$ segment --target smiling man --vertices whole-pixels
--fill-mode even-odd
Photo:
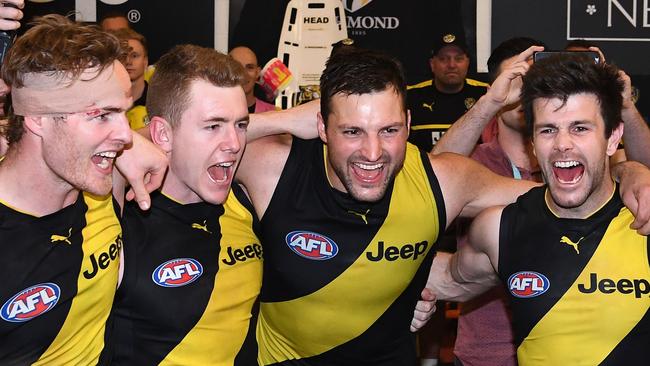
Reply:
[[[350,49],[331,56],[321,79],[321,111],[318,117],[319,140],[263,139],[249,144],[237,175],[248,191],[261,222],[261,230],[265,254],[264,276],[257,336],[260,348],[258,361],[264,365],[276,365],[390,365],[415,363],[415,336],[408,331],[414,308],[424,284],[438,235],[462,210],[464,215],[473,215],[496,202],[510,202],[531,187],[531,183],[515,182],[492,174],[472,161],[455,155],[429,156],[406,142],[410,120],[406,107],[406,93],[402,69],[395,60],[385,55],[366,50]]]
[[[61,16],[50,15],[41,18],[12,46],[2,70],[3,78],[11,88],[12,106],[6,131],[9,148],[0,165],[0,240],[4,245],[0,273],[5,279],[0,290],[0,359],[3,364],[32,364],[36,365],[97,364],[111,325],[107,323],[118,279],[119,253],[122,243],[119,214],[124,195],[123,184],[112,167],[139,152],[133,152],[137,145],[148,144],[155,150],[144,151],[140,161],[161,155],[151,144],[132,136],[124,112],[131,104],[129,76],[119,60],[123,55],[118,39],[93,27],[74,23]],[[162,165],[150,178],[153,185],[161,175]]]
[[[514,327],[519,365],[640,364],[646,362],[650,354],[646,345],[650,343],[650,248],[647,236],[641,235],[630,227],[635,218],[620,200],[617,185],[610,177],[609,158],[615,151],[623,133],[621,117],[623,82],[614,66],[599,64],[578,56],[549,58],[533,65],[524,77],[522,100],[528,127],[532,133],[534,148],[546,185],[532,190],[510,206],[488,209],[475,220],[470,231],[470,245],[464,246],[453,257],[439,256],[435,262],[429,284],[441,298],[462,299],[487,289],[497,281],[495,270],[511,295]]]

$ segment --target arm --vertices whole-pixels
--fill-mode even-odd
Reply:
[[[243,185],[248,193],[258,216],[261,219],[266,210],[277,185],[281,174],[291,149],[292,139],[290,135],[279,135],[266,137],[247,144],[246,148],[236,173],[235,180]]]
[[[470,229],[468,245],[461,246],[455,254],[443,253],[438,253],[434,259],[428,279],[427,286],[438,298],[451,301],[465,301],[488,290],[499,282],[495,272],[498,267],[498,245],[500,220],[503,207],[493,207],[480,214],[473,222]]]
[[[467,156],[472,152],[482,132],[492,118],[494,118],[501,109],[510,106],[514,106],[519,102],[522,77],[529,69],[528,61],[534,52],[543,50],[543,47],[533,46],[516,56],[513,62],[501,72],[488,90],[467,113],[460,117],[443,136],[434,147],[433,153],[438,154],[444,152],[453,152]]]
[[[619,78],[624,82],[623,101],[623,106],[621,115],[624,125],[624,132],[623,137],[625,154],[628,160],[637,161],[647,166],[650,166],[650,133],[650,129],[637,109],[632,99],[631,84],[630,78],[622,69],[619,73]]]
[[[320,100],[314,100],[307,103],[286,110],[272,111],[250,115],[250,121],[247,132],[247,141],[251,142],[261,137],[279,134],[288,133],[304,139],[309,139],[318,137],[317,126],[317,114],[320,109]]]
[[[468,217],[474,217],[484,209],[494,206],[506,205],[515,201],[517,197],[539,184],[529,181],[512,179],[497,175],[475,161],[456,154],[445,153],[438,155],[429,154],[429,158],[433,169],[439,182],[445,205],[447,221],[447,227],[457,216]]]
[[[146,210],[150,207],[150,198],[148,193],[158,188],[162,183],[167,166],[167,159],[165,154],[155,145],[137,133],[133,133],[133,142],[130,147],[126,148],[116,160],[115,163],[118,172],[114,172],[113,177],[113,194],[123,208],[124,190],[126,184],[124,178],[131,184],[131,188],[126,195],[127,200],[136,199],[141,209]]]
[[[650,170],[645,166],[637,162],[627,161],[615,165],[612,169],[612,177],[621,184],[619,191],[624,204],[635,215],[635,221],[629,226],[642,235],[650,235]]]

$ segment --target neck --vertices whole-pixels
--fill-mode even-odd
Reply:
[[[144,77],[141,77],[131,82],[131,91],[132,97],[134,102],[138,100],[142,95],[144,91],[145,84]]]
[[[531,171],[537,170],[538,164],[533,152],[532,145],[526,137],[519,131],[506,126],[500,118],[498,120],[498,132],[497,139],[500,146],[510,161],[518,167]]]
[[[460,92],[463,88],[465,82],[455,85],[444,84],[442,83],[434,77],[433,81],[436,88],[439,91],[446,94],[452,94]]]
[[[170,166],[165,176],[161,189],[162,193],[173,200],[181,204],[188,204],[200,202],[203,200],[180,179],[174,174],[173,170]],[[171,155],[168,155],[169,160],[171,163]]]
[[[55,174],[40,157],[40,152],[28,148],[29,143],[23,140],[27,139],[26,133],[20,142],[11,147],[4,159],[0,164],[0,200],[17,210],[39,217],[54,213],[74,203],[79,195],[79,191]],[[35,153],[26,153],[31,150]]]
[[[614,194],[616,186],[610,175],[609,169],[606,169],[606,175],[603,176],[603,181],[601,185],[597,190],[592,192],[584,203],[577,207],[566,208],[558,206],[553,199],[548,187],[546,188],[545,197],[546,205],[554,215],[560,218],[585,219],[591,216],[607,204]]]
[[[250,107],[256,103],[256,99],[254,94],[251,90],[251,93],[247,94],[246,95],[247,106]]]

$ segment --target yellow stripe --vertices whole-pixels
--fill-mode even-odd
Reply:
[[[88,208],[86,215],[87,226],[82,229],[83,243],[83,261],[77,282],[78,290],[65,322],[55,339],[34,365],[89,365],[97,363],[104,344],[105,324],[110,311],[117,284],[119,261],[119,253],[117,258],[111,261],[105,269],[98,269],[96,276],[88,280],[84,276],[84,271],[92,272],[92,266],[89,258],[92,253],[97,259],[104,253],[109,253],[109,247],[114,244],[121,234],[120,224],[115,214],[111,196],[103,197],[95,197],[84,192],[84,198]]]
[[[474,79],[468,78],[465,79],[465,80],[467,84],[474,86],[490,87],[488,86],[491,86],[487,83],[482,82]]]
[[[260,291],[262,274],[262,261],[255,257],[228,267],[222,260],[228,259],[227,247],[232,245],[233,249],[242,248],[252,244],[260,244],[259,240],[252,231],[252,215],[237,199],[231,190],[224,207],[226,211],[219,220],[222,234],[219,267],[213,290],[205,311],[200,319],[179,345],[174,348],[160,365],[173,365],[196,366],[209,365],[220,366],[233,365],[235,357],[239,351],[246,336],[250,322],[252,306]]]
[[[364,252],[345,272],[318,291],[297,299],[272,303],[262,303],[257,330],[258,341],[260,345],[259,360],[266,365],[291,359],[304,358],[318,355],[359,336],[365,331],[390,307],[412,280],[424,257],[386,261],[372,262],[368,260],[365,251],[378,252],[378,242],[383,241],[386,245],[396,246],[401,249],[405,245],[427,240],[426,252],[430,250],[438,234],[438,215],[431,187],[417,149],[409,144],[403,169],[396,178],[388,215],[384,224],[372,239]]]
[[[407,90],[415,89],[420,88],[427,87],[432,85],[432,79],[429,79],[413,85],[409,85],[407,86]]]
[[[624,294],[618,291],[608,294],[597,291],[590,294],[581,293],[578,289],[578,284],[590,285],[590,273],[596,273],[599,279],[610,278],[616,282],[621,279],[650,279],[650,269],[647,250],[647,237],[638,235],[628,227],[634,219],[630,212],[625,208],[610,224],[598,248],[589,262],[572,286],[532,330],[517,350],[520,365],[596,365],[601,363],[607,356],[634,327],[650,308],[650,297],[635,298],[633,294]]]
[[[432,79],[429,79],[416,84],[410,85],[407,86],[407,90],[416,89],[431,86],[432,84]],[[468,84],[474,86],[479,86],[488,87],[491,86],[487,83],[482,82],[474,79],[468,78],[466,78],[465,81]]]
[[[425,124],[423,125],[414,125],[416,126],[411,125],[411,130],[417,131],[418,130],[437,129],[449,129],[451,126],[451,124]]]

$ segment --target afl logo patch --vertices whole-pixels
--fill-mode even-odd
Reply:
[[[52,309],[57,303],[60,297],[60,290],[59,286],[53,283],[44,283],[35,285],[21,291],[5,302],[0,311],[0,317],[4,320],[10,322],[26,322],[43,314]]]
[[[180,258],[176,259],[173,259],[159,265],[152,274],[152,280],[158,285],[164,287],[180,287],[191,283],[197,280],[203,273],[203,267],[197,260],[189,258]]]
[[[538,296],[546,292],[550,287],[550,283],[547,277],[539,273],[530,271],[521,271],[523,272],[518,272],[511,275],[508,280],[508,288],[512,295],[519,298],[530,298]]]
[[[313,260],[328,260],[336,256],[338,252],[338,247],[334,241],[323,235],[317,233],[305,231],[292,231],[286,235],[285,240],[291,250],[302,257]]]

